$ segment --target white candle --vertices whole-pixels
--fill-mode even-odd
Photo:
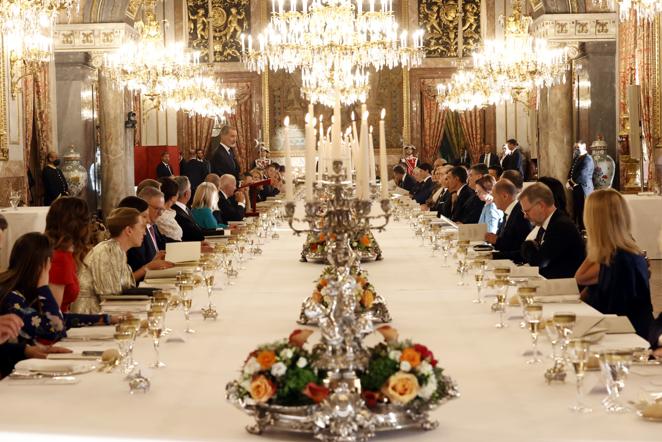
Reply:
[[[342,160],[341,155],[341,130],[340,99],[338,94],[336,94],[332,123],[332,161]]]
[[[369,191],[369,144],[368,113],[367,111],[362,114],[362,117],[360,139],[360,167],[358,172],[357,170],[357,194],[358,198],[364,200],[369,199],[370,194]]]
[[[357,140],[358,138],[358,134],[354,111],[353,110],[351,114],[352,126],[352,135],[354,140]]]
[[[313,185],[315,170],[315,135],[313,105],[309,103],[308,112],[306,116],[305,137],[305,164],[306,176],[305,180],[306,194],[306,201],[313,201]]]
[[[384,120],[386,112],[385,109],[382,109],[381,114],[381,118],[379,124],[379,135],[380,149],[379,153],[380,165],[381,194],[382,199],[387,199],[389,196],[388,185],[387,154],[386,150],[385,129],[385,120]]]
[[[374,149],[373,132],[373,128],[371,125],[369,128],[369,179],[371,184],[376,184],[376,173],[375,160]]]
[[[286,201],[293,201],[293,178],[292,169],[291,152],[289,138],[289,117],[286,117],[284,121],[284,139],[285,161],[285,197]]]

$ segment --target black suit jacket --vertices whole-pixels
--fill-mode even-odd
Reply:
[[[431,177],[426,180],[420,183],[413,197],[418,204],[424,204],[430,196],[435,186],[435,184]]]
[[[189,213],[176,204],[172,206],[176,213],[175,219],[182,229],[183,233],[182,237],[182,241],[204,241],[204,236],[203,232]]]
[[[157,165],[156,170],[157,179],[158,178],[165,177],[169,177],[173,175],[171,168],[162,162],[161,162]]]
[[[210,163],[212,172],[221,176],[225,174],[229,174],[234,175],[238,184],[240,181],[240,169],[236,155],[232,148],[233,153],[231,157],[221,143],[212,155]]]
[[[542,243],[539,247],[534,241],[526,241],[522,244],[521,251],[523,261],[531,265],[539,267],[539,273],[547,279],[564,278],[572,278],[585,258],[585,246],[580,233],[575,225],[569,217],[557,209],[552,216],[543,238]]]
[[[474,190],[467,185],[465,185],[460,191],[456,202],[452,209],[451,216],[451,220],[455,222],[460,222],[464,224],[474,224],[478,222],[484,203],[484,202],[479,199]]]
[[[400,187],[408,191],[408,192],[412,192],[415,188],[417,184],[416,180],[411,176],[409,174],[405,173],[405,174],[402,181],[400,182],[399,187]]]
[[[437,202],[435,208],[438,217],[443,216],[450,219],[452,206],[451,205],[452,192],[446,190],[441,196]]]
[[[201,161],[197,159],[191,159],[185,162],[184,169],[181,173],[188,177],[191,184],[192,194],[195,194],[195,191],[199,185],[203,182],[208,174],[211,173],[211,167],[209,162],[206,158]]]
[[[517,263],[522,263],[522,258],[520,250],[524,241],[532,229],[531,225],[522,212],[520,203],[518,201],[503,225],[502,223],[497,232],[497,239],[494,246],[497,251],[493,255],[495,259],[509,259]]]
[[[479,163],[483,163],[487,165],[489,167],[499,165],[499,160],[498,156],[494,153],[490,153],[489,165],[485,162],[486,154],[483,154],[480,156]]]
[[[68,184],[61,170],[57,168],[47,166],[43,168],[42,177],[44,188],[44,205],[48,206],[61,195],[68,195]]]
[[[149,231],[146,232],[141,246],[132,248],[127,251],[127,260],[129,265],[134,272],[153,260],[158,251],[165,250],[166,239],[159,231],[157,225],[152,225],[154,232],[158,250],[154,248],[154,244],[150,236]]]
[[[517,170],[524,178],[524,167],[523,156],[519,147],[510,154],[503,157],[501,165],[504,171],[507,170]]]
[[[245,208],[239,205],[236,201],[234,197],[226,198],[222,192],[219,192],[219,210],[224,224],[227,224],[231,221],[243,221],[245,213]]]

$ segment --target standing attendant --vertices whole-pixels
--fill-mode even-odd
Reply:
[[[220,141],[219,145],[214,151],[211,158],[211,171],[220,176],[227,174],[233,175],[238,183],[240,180],[240,168],[236,154],[237,140],[238,136],[236,128],[226,125],[221,128],[220,135]]]
[[[44,205],[49,206],[60,196],[65,196],[69,194],[68,184],[62,172],[58,167],[61,163],[56,151],[51,151],[47,153],[46,164],[42,172],[42,178],[44,186]]]
[[[493,151],[491,144],[484,144],[484,153],[480,156],[479,163],[482,163],[489,167],[495,166],[499,165],[499,160],[497,156]]]
[[[520,173],[521,176],[524,177],[524,162],[522,153],[520,147],[515,139],[509,139],[506,144],[506,152],[504,156],[501,161],[501,165],[504,171],[510,170],[514,170]]]
[[[169,177],[174,175],[171,168],[170,163],[170,157],[168,152],[163,152],[161,155],[161,162],[157,165],[156,172],[157,178],[165,177]]]
[[[188,177],[191,185],[192,194],[195,194],[197,187],[202,183],[203,183],[206,177],[211,171],[211,166],[208,160],[204,156],[204,149],[197,149],[195,152],[195,156],[188,161],[182,174]]]
[[[572,192],[573,200],[573,219],[580,229],[584,229],[583,216],[585,199],[594,191],[593,182],[594,161],[588,153],[586,145],[584,141],[579,141],[574,145],[573,154],[573,161],[568,176],[568,180],[565,186]]]

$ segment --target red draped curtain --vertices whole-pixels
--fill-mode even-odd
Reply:
[[[483,149],[483,142],[484,136],[483,132],[484,122],[484,110],[482,109],[475,108],[471,110],[459,113],[459,117],[462,129],[464,134],[465,144],[471,158],[471,164],[477,164]]]
[[[41,198],[43,194],[43,184],[41,180],[41,172],[48,152],[54,150],[50,92],[49,69],[48,63],[39,63],[32,74],[25,77],[22,82],[23,96],[23,111],[25,128],[24,135],[24,158],[26,158],[26,177],[28,168],[31,170],[35,182],[31,197],[25,199],[35,204],[41,204]],[[25,185],[27,197],[27,181]]]
[[[229,83],[226,87],[234,87],[236,90],[236,95],[237,103],[233,113],[228,116],[228,124],[236,129],[238,134],[237,149],[237,156],[240,166],[242,172],[248,171],[252,168],[258,153],[253,147],[253,117],[252,106],[253,92],[251,83],[237,83],[233,84]]]
[[[424,81],[421,86],[422,120],[422,144],[419,155],[420,161],[428,162],[432,163],[439,155],[439,148],[443,135],[445,119],[447,114],[446,110],[441,109],[436,99],[436,92],[432,83]]]
[[[210,145],[214,123],[214,119],[195,114],[188,114],[182,111],[178,111],[177,116],[178,140],[178,145],[185,159],[190,159],[190,148],[201,148],[207,152]]]

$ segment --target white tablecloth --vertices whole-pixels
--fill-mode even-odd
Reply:
[[[662,259],[662,251],[659,244],[660,232],[662,228],[662,197],[657,196],[624,195],[631,208],[633,216],[633,234],[640,248],[647,251],[648,255],[651,259]]]
[[[263,255],[248,263],[236,285],[213,295],[221,315],[217,322],[204,322],[198,314],[192,318],[197,332],[184,343],[166,343],[162,345],[162,358],[168,365],[165,369],[147,372],[151,378],[152,390],[146,395],[129,396],[128,386],[119,373],[108,374],[92,373],[80,376],[80,383],[72,386],[21,386],[19,381],[0,381],[0,396],[3,406],[0,415],[0,441],[35,440],[2,432],[114,437],[185,441],[260,440],[243,430],[251,419],[227,403],[224,397],[225,384],[236,376],[247,354],[259,344],[286,337],[295,327],[301,303],[310,292],[323,266],[298,262],[303,239],[281,230],[281,239],[268,244]],[[458,287],[456,273],[440,267],[440,258],[429,259],[430,250],[419,247],[404,223],[393,223],[385,233],[375,234],[384,252],[385,260],[364,266],[377,290],[384,295],[401,337],[409,337],[430,347],[441,365],[458,383],[462,397],[439,408],[432,416],[440,421],[439,428],[431,432],[407,432],[377,437],[382,440],[453,441],[517,441],[660,440],[660,425],[642,421],[633,414],[609,415],[599,407],[603,393],[589,395],[588,402],[596,411],[588,415],[575,415],[567,409],[574,400],[574,376],[569,372],[567,384],[547,386],[542,373],[550,365],[528,366],[522,352],[530,347],[530,336],[518,327],[519,319],[509,320],[510,328],[495,330],[496,315],[489,311],[489,304],[473,305],[474,287]],[[141,337],[135,352],[136,359],[144,365],[152,362],[154,354],[149,341]],[[605,343],[615,346],[643,346],[643,341],[634,335],[608,336]],[[634,394],[654,380],[662,381],[661,368],[658,377],[640,378],[632,375],[626,390]],[[588,306],[575,304],[544,305],[546,315],[558,310],[592,311]],[[178,331],[183,329],[182,312],[171,312],[167,324]],[[286,435],[272,434],[266,440],[294,440]],[[595,384],[598,378],[590,374],[586,383]],[[203,302],[205,296],[201,293],[197,301]]]
[[[1,210],[0,212],[7,220],[8,224],[8,228],[5,233],[4,238],[0,244],[0,270],[7,267],[12,247],[17,238],[26,233],[35,231],[44,233],[46,216],[49,207],[21,207],[16,210],[10,208]]]

